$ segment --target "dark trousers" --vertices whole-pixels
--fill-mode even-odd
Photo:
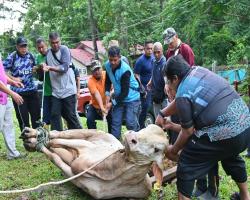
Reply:
[[[44,96],[43,99],[43,122],[48,125],[49,123],[50,125],[51,116],[52,100],[52,96]]]
[[[146,128],[145,127],[145,121],[147,113],[149,108],[152,104],[151,92],[147,92],[146,98],[142,97],[141,98],[141,112],[139,116],[139,121],[140,129]]]
[[[15,107],[16,116],[18,120],[19,125],[21,132],[24,128],[25,127],[30,127],[30,119],[31,117],[32,128],[36,128],[41,124],[39,123],[40,117],[40,102],[39,98],[38,93],[37,91],[34,91],[30,92],[20,93],[24,101],[25,102],[21,105],[17,105],[13,99],[13,101],[14,109]]]
[[[52,96],[52,100],[51,119],[51,130],[56,130],[61,131],[63,130],[62,126],[61,117],[62,117],[66,120],[68,128],[71,129],[81,129],[81,127],[78,118],[77,118],[75,106],[76,106],[76,95],[71,95],[71,96],[61,99]]]
[[[102,114],[100,109],[97,109],[91,105],[88,107],[87,114],[87,125],[88,129],[96,129],[96,120],[101,120],[103,119]],[[112,117],[110,111],[107,116],[108,132],[111,133],[111,127]]]
[[[185,146],[180,155],[177,168],[177,187],[179,192],[185,196],[189,198],[191,197],[195,180],[205,176],[207,174],[221,161],[222,166],[226,173],[231,176],[234,181],[239,183],[243,183],[247,181],[247,175],[245,163],[243,159],[238,155],[246,149],[248,144],[250,140],[250,128],[249,128],[239,135],[232,138],[211,142],[208,137],[209,136],[204,135],[199,138],[194,135],[190,138],[188,142]]]

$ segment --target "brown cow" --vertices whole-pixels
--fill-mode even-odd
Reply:
[[[164,156],[164,150],[168,144],[166,136],[161,128],[155,125],[150,125],[146,128],[138,132],[128,131],[125,135],[124,143],[126,148],[114,137],[110,134],[105,133],[97,130],[89,130],[85,129],[61,131],[61,132],[54,131],[48,132],[41,128],[36,129],[26,128],[22,135],[26,149],[30,151],[38,150],[46,154],[51,161],[64,172],[68,178],[85,170],[97,162],[108,156],[110,156],[92,169],[78,178],[72,181],[76,185],[92,196],[97,199],[106,199],[118,197],[137,198],[145,198],[150,194],[151,188],[151,183],[147,173],[150,169],[152,163],[155,162],[161,167]]]

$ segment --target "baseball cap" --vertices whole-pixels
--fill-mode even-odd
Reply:
[[[113,46],[115,46],[119,47],[119,43],[118,40],[110,40],[108,45],[108,49],[109,48]]]
[[[91,70],[93,73],[96,69],[101,68],[101,64],[99,60],[92,60],[91,63]]]
[[[27,45],[28,44],[26,39],[23,37],[18,37],[16,41],[16,44],[19,45]]]
[[[167,28],[163,33],[164,44],[170,44],[173,40],[174,36],[177,35],[175,30],[173,29],[175,28],[169,27],[171,28]]]

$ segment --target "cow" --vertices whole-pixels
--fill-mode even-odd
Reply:
[[[101,161],[98,165],[88,171],[76,179],[71,182],[96,199],[107,199],[119,197],[132,198],[147,198],[150,194],[152,187],[148,174],[152,164],[155,163],[161,170],[163,167],[164,151],[168,144],[168,140],[163,130],[159,127],[153,124],[137,132],[131,131],[126,132],[124,136],[124,145],[112,135],[98,130],[90,129],[78,129],[62,131],[51,131],[49,132],[42,128],[33,129],[31,128],[25,128],[21,136],[23,140],[25,148],[29,151],[39,151],[43,153],[58,167],[62,170],[66,177],[70,177],[87,169],[96,163]]]

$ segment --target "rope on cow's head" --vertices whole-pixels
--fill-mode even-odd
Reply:
[[[38,189],[42,187],[53,185],[59,185],[73,180],[79,177],[85,173],[92,169],[105,160],[117,152],[121,150],[122,149],[119,149],[109,155],[105,157],[99,161],[98,161],[94,164],[85,170],[73,176],[63,180],[59,181],[55,181],[41,184],[35,187],[26,189],[14,190],[10,190],[0,191],[0,194],[6,194],[21,193],[33,191]]]
[[[36,145],[36,149],[37,151],[41,151],[44,146],[48,146],[47,145],[49,141],[49,135],[48,131],[45,128],[39,127],[35,130],[37,131],[37,135],[36,139],[37,139]]]

